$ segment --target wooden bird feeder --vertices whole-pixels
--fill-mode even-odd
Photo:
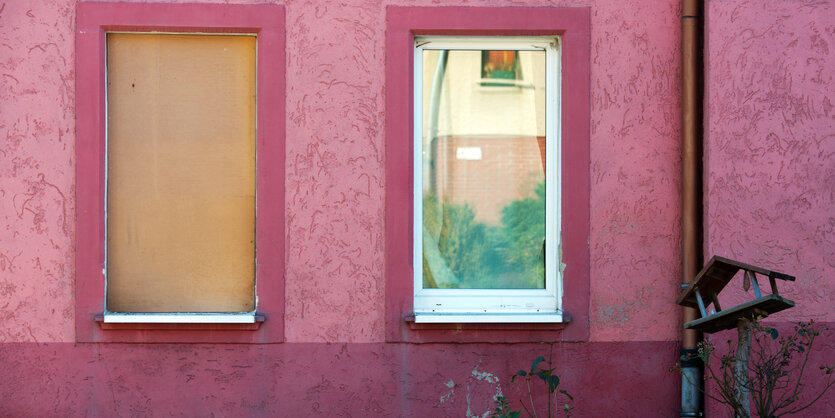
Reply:
[[[699,309],[702,318],[684,324],[684,328],[697,330],[707,333],[711,333],[727,329],[736,328],[739,319],[751,319],[754,315],[764,316],[796,306],[794,302],[779,296],[777,287],[776,279],[794,281],[796,277],[717,256],[713,256],[692,282],[678,299],[677,304]],[[747,292],[751,286],[754,290],[755,299],[745,303],[723,310],[720,305],[718,295],[739,270],[743,270],[743,289]],[[758,281],[757,274],[767,277],[771,288],[771,294],[763,296]],[[711,304],[712,308],[707,310]]]

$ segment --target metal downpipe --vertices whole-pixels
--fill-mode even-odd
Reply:
[[[694,280],[702,264],[701,243],[702,220],[701,215],[701,154],[702,142],[700,133],[702,97],[700,86],[701,69],[702,5],[700,0],[682,0],[682,169],[682,284],[688,284]],[[696,417],[703,416],[703,384],[702,379],[703,363],[697,357],[682,361],[682,374],[681,417]],[[700,335],[695,330],[683,330],[681,355],[695,354]],[[696,309],[683,308],[683,321],[688,322],[697,319]]]

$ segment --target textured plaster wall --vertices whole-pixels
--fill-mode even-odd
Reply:
[[[351,8],[323,2],[313,5],[290,3],[288,7],[288,226],[287,339],[293,341],[378,341],[383,339],[382,313],[384,248],[382,223],[384,127],[384,5],[395,3],[356,2]],[[592,104],[591,295],[591,340],[668,340],[677,338],[678,309],[669,302],[675,298],[680,260],[677,249],[679,240],[678,89],[679,36],[676,5],[649,1],[632,1],[629,8],[617,1],[592,4]],[[507,5],[498,1],[452,3],[474,6]],[[562,2],[566,5],[588,5],[582,2]],[[553,4],[533,1],[525,5]],[[408,5],[434,5],[427,1]]]
[[[212,345],[37,344],[11,343],[0,345],[0,356],[3,360],[2,376],[12,376],[16,379],[0,379],[0,416],[166,416],[173,414],[188,416],[396,416],[405,417],[482,416],[493,409],[493,396],[498,394],[521,400],[528,397],[523,383],[510,384],[509,376],[538,355],[549,356],[548,344],[506,345],[405,345],[376,343],[244,345]],[[563,378],[562,388],[577,396],[576,416],[643,416],[635,411],[657,411],[661,417],[676,415],[677,376],[666,371],[676,356],[676,342],[655,343],[601,343],[589,345],[567,344],[555,346],[551,357]],[[534,401],[542,408],[547,400],[539,395]],[[629,384],[624,384],[624,375],[629,375]],[[611,373],[617,367],[622,373]]]
[[[798,281],[780,285],[781,293],[797,303],[796,307],[769,317],[785,336],[793,329],[789,322],[812,319],[832,328],[835,285],[835,136],[835,78],[835,7],[830,1],[807,1],[758,0],[754,1],[708,1],[705,138],[705,245],[706,253],[726,256],[794,275]],[[821,388],[824,380],[817,366],[832,362],[835,351],[835,337],[831,329],[815,345],[801,400],[811,400],[814,390]],[[835,409],[835,393],[830,391],[810,410],[804,411],[801,416],[830,416]],[[711,416],[728,415],[716,403],[708,402],[707,413]],[[737,337],[733,331],[710,336],[718,344]],[[737,301],[746,297],[737,284],[725,291]]]
[[[287,199],[286,340],[310,342],[370,342],[383,340],[384,255],[383,240],[384,158],[384,28],[386,3],[378,1],[340,3],[287,1]],[[671,304],[679,272],[678,163],[678,25],[676,5],[650,1],[631,1],[628,8],[618,1],[592,3],[592,84],[591,339],[597,341],[677,339],[678,309]],[[73,341],[74,141],[74,1],[58,0],[0,1],[0,93],[2,97],[0,157],[0,218],[4,226],[0,229],[0,341]],[[499,0],[455,3],[474,6],[507,5]],[[566,5],[589,5],[584,2],[562,2]],[[552,3],[531,1],[526,5],[543,5]]]
[[[71,2],[0,1],[0,342],[27,341],[72,341],[74,337],[73,314],[75,206],[74,201],[74,146],[75,142],[74,35],[75,5]]]
[[[498,389],[517,396],[506,377],[549,347],[529,344],[385,344],[384,339],[384,77],[385,6],[397,1],[287,1],[287,167],[286,344],[253,346],[74,344],[75,132],[74,0],[0,0],[0,360],[0,413],[36,415],[112,415],[117,412],[147,415],[186,407],[195,412],[258,415],[290,411],[330,414],[348,410],[361,414],[467,415],[485,412]],[[675,415],[678,380],[666,370],[675,359],[680,315],[674,303],[679,279],[679,4],[652,0],[551,2],[531,0],[512,4],[592,6],[591,253],[591,343],[554,345],[555,362],[569,388],[579,393],[578,408],[582,416],[624,416],[648,410]],[[726,255],[797,275],[799,281],[784,288],[800,307],[779,317],[787,320],[810,317],[831,322],[835,237],[835,190],[832,59],[835,14],[829,2],[735,1],[709,1],[706,134],[706,253]],[[500,0],[444,3],[477,6],[508,5]],[[827,337],[824,353],[831,353],[834,339]],[[436,5],[428,0],[401,4]],[[622,367],[621,376],[607,371]]]
[[[675,304],[681,272],[680,243],[680,112],[680,30],[678,2],[615,1],[592,3],[591,220],[590,252],[591,256],[591,340],[614,340],[680,339],[680,311]]]
[[[710,1],[708,10],[706,139],[705,146],[707,181],[705,185],[706,253],[722,255],[794,275],[798,281],[781,285],[781,292],[797,303],[797,307],[771,317],[776,320],[792,321],[806,319],[833,322],[835,313],[832,309],[835,290],[835,161],[835,38],[835,6],[829,1],[784,2],[779,0],[757,1]]]
[[[379,414],[427,416],[479,414],[487,410],[498,389],[520,396],[507,382],[509,375],[549,349],[545,345],[467,344],[384,344],[384,177],[385,5],[434,5],[438,2],[328,1],[286,1],[287,24],[286,267],[286,343],[277,345],[176,345],[74,344],[74,248],[75,232],[75,63],[74,52],[75,2],[71,0],[0,0],[0,365],[0,415],[112,415],[116,412],[145,415],[180,409],[206,414],[266,415],[278,412]],[[678,379],[666,370],[675,361],[680,313],[674,302],[679,276],[679,28],[677,3],[650,0],[562,1],[531,0],[512,5],[592,6],[591,117],[591,343],[554,345],[555,362],[570,389],[588,394],[577,399],[581,416],[626,416],[639,409],[675,414]],[[508,6],[508,1],[487,0],[443,3],[451,5]],[[608,372],[622,367],[623,375]]]
[[[349,6],[324,1],[312,3],[287,3],[287,234],[286,337],[288,341],[384,341],[383,305],[384,299],[384,159],[385,151],[384,78],[385,8],[382,2],[353,2]]]

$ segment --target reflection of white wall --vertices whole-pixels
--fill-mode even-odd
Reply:
[[[430,123],[433,117],[432,84],[437,70],[440,50],[424,50],[422,68],[423,139],[422,184],[423,192],[432,192],[441,201],[448,200],[457,204],[467,204],[474,210],[477,221],[497,225],[501,223],[502,209],[511,201],[533,196],[535,188],[544,178],[543,158],[540,140],[545,138],[545,75],[546,51],[519,51],[519,69],[522,80],[482,79],[482,51],[449,50],[439,98],[437,140],[433,145]],[[513,85],[482,85],[487,84],[509,83]],[[431,155],[435,164],[430,164]]]
[[[481,51],[464,51],[457,50],[449,52],[448,60],[441,95],[438,134],[442,136],[449,135],[488,135],[545,136],[545,51],[520,51],[519,55],[522,77],[522,87],[506,86],[482,86],[479,82],[481,78]],[[439,50],[425,50],[423,65],[423,88],[424,132],[429,135],[430,98],[432,79],[436,70]]]

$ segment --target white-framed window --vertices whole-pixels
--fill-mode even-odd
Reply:
[[[414,162],[414,243],[414,321],[458,323],[475,322],[562,322],[562,285],[560,251],[560,54],[558,37],[513,37],[489,36],[457,37],[423,36],[414,38]]]
[[[108,32],[106,36],[106,97],[107,101],[106,178],[105,312],[102,320],[107,323],[255,323],[255,316],[256,94],[256,58],[257,38],[255,34]]]

